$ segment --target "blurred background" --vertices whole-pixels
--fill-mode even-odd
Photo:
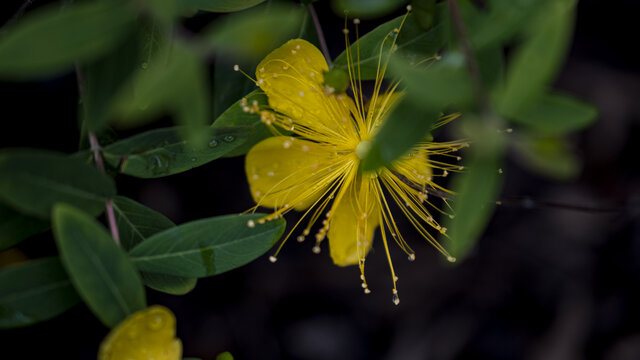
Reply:
[[[640,4],[637,0],[580,0],[572,50],[554,87],[596,104],[601,116],[594,126],[570,138],[584,164],[579,178],[568,182],[555,182],[536,176],[509,159],[504,169],[503,198],[528,197],[534,201],[499,207],[472,255],[464,262],[451,266],[412,230],[408,223],[400,221],[403,232],[418,255],[411,264],[397,247],[391,252],[399,279],[400,306],[394,306],[391,300],[391,280],[383,249],[376,244],[366,263],[371,295],[363,295],[357,267],[340,268],[333,265],[324,246],[321,255],[311,253],[312,242],[288,242],[275,265],[264,256],[246,266],[215,277],[200,279],[196,288],[185,296],[173,296],[148,290],[148,304],[164,304],[176,314],[185,355],[209,360],[227,349],[238,359],[493,359],[588,359],[629,360],[640,359],[640,182],[640,168],[636,157],[640,152],[640,56],[637,51],[637,20]],[[178,224],[200,218],[245,211],[253,205],[244,173],[244,157],[217,160],[189,172],[158,179],[143,180],[121,175],[117,179],[118,192],[159,211]],[[1,120],[13,130],[0,132],[0,146],[48,148],[70,153],[76,151],[79,138],[77,118],[78,98],[75,76],[71,73],[41,81],[26,83],[0,83]],[[54,354],[69,359],[95,359],[98,345],[108,331],[83,304],[52,320],[26,328],[0,332],[3,353],[26,359],[47,358]],[[314,2],[333,57],[345,49],[342,31],[343,17],[334,13],[326,0]],[[23,242],[18,247],[26,256],[35,258],[57,253],[50,231]],[[22,1],[2,1],[0,23],[5,24],[22,5]],[[361,22],[364,33],[388,18]],[[580,210],[545,205],[545,201],[584,207]],[[197,31],[202,20],[196,16],[184,25]],[[154,123],[152,127],[169,126],[169,119]],[[46,1],[34,1],[33,8]]]

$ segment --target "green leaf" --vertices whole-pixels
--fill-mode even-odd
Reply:
[[[305,13],[297,8],[293,8],[282,5],[271,4],[268,8],[260,8],[228,16],[218,21],[203,31],[204,44],[219,53],[228,54],[246,61],[260,59],[287,40],[297,35]]]
[[[265,214],[252,214],[250,215],[231,215],[194,221],[159,233],[151,237],[131,250],[130,255],[138,269],[145,271],[185,277],[205,277],[219,274],[246,264],[255,259],[271,248],[284,232],[285,222],[282,218],[261,224],[257,221]],[[255,225],[250,228],[249,221]]]
[[[55,238],[63,264],[68,273],[75,288],[96,316],[107,326],[114,327],[127,316],[146,307],[145,293],[140,276],[124,251],[117,246],[101,225],[86,214],[71,206],[64,204],[60,204],[53,209],[53,226]]]
[[[117,125],[127,127],[140,126],[167,112],[171,114],[176,123],[182,125],[183,136],[193,142],[205,145],[205,135],[199,131],[199,127],[210,123],[210,108],[209,104],[210,92],[207,82],[206,68],[194,51],[176,42],[171,48],[165,49],[144,69],[139,70],[131,79],[128,86],[119,92],[113,106],[112,112],[113,116],[119,118]],[[157,61],[161,59],[168,59],[165,61]]]
[[[541,95],[545,88],[555,76],[565,57],[571,37],[574,20],[575,2],[571,0],[563,0],[549,3],[542,15],[538,17],[529,31],[527,41],[517,49],[507,70],[506,82],[501,92],[497,107],[501,114],[509,115],[514,114],[531,105],[535,98]]]
[[[15,265],[0,270],[0,328],[9,328],[25,326],[50,319],[66,311],[81,301],[80,300],[60,263],[59,258],[45,258]]]
[[[420,26],[425,30],[429,30],[433,25],[435,21],[436,15],[436,0],[411,0],[412,11],[415,15],[417,21]]]
[[[446,4],[438,4],[436,20],[433,25],[428,31],[424,31],[414,14],[409,14],[399,33],[397,41],[397,53],[407,62],[415,64],[435,55],[439,52],[444,45],[445,36],[442,18],[446,16]],[[360,74],[362,80],[375,79],[377,71],[381,48],[383,46],[382,59],[383,65],[393,40],[393,30],[400,27],[404,16],[400,16],[381,25],[363,36],[350,47],[354,66],[357,70],[357,55],[359,46],[360,60]],[[334,60],[335,68],[347,69],[348,59],[345,51]]]
[[[427,112],[407,99],[403,99],[390,113],[377,134],[371,142],[371,148],[365,155],[361,166],[364,171],[372,171],[389,164],[394,160],[408,152],[416,143],[424,139],[438,119],[439,113],[435,111]]]
[[[597,109],[592,105],[570,96],[557,93],[546,93],[537,99],[527,108],[514,114],[511,120],[515,123],[524,125],[540,133],[552,135],[559,135],[582,129],[592,124],[596,119],[598,115]]]
[[[155,290],[173,295],[183,295],[194,289],[197,283],[197,278],[189,277],[184,277],[162,274],[146,272],[142,272],[141,275],[145,285]]]
[[[54,204],[60,202],[68,203],[81,208],[92,215],[97,215],[103,211],[106,199],[114,196],[116,192],[113,181],[94,167],[80,160],[74,159],[61,154],[42,150],[26,149],[11,149],[0,152],[0,197],[6,203],[24,213],[46,219],[50,217],[51,210]]]
[[[31,79],[53,74],[73,68],[74,63],[93,60],[114,48],[129,32],[130,26],[135,18],[135,13],[122,1],[88,1],[70,5],[61,10],[59,4],[53,4],[35,11],[8,30],[0,40],[0,77],[21,80]]]
[[[240,126],[248,130],[248,134],[245,140],[236,148],[223,155],[226,157],[232,157],[246,154],[253,146],[264,139],[273,135],[267,126],[261,122],[259,113],[251,113],[243,110],[243,100],[238,100],[215,120],[212,126],[214,129],[237,126]],[[268,105],[268,100],[265,94],[256,90],[244,96],[247,100],[247,106],[253,106],[255,100],[259,106]]]
[[[222,353],[221,353],[216,356],[216,360],[235,360],[230,352],[224,352]]]
[[[22,241],[49,228],[49,222],[45,221],[22,214],[5,205],[0,202],[0,251],[10,248]]]
[[[265,1],[266,0],[182,0],[183,6],[186,9],[194,9],[221,13],[241,11],[257,5]]]
[[[228,153],[242,144],[248,138],[250,129],[239,127],[219,127],[213,128],[207,127],[199,128],[199,132],[208,138],[208,145],[203,147],[197,146],[188,141],[182,139],[179,135],[180,129],[174,127],[151,130],[117,142],[108,146],[103,149],[105,160],[113,166],[117,166],[123,158],[120,168],[122,173],[141,178],[153,178],[167,176],[186,171],[205,164]]]
[[[392,0],[370,0],[366,1],[356,0],[332,0],[332,6],[337,15],[341,15],[346,14],[350,17],[375,18],[389,13],[397,9],[405,3],[404,1]]]
[[[131,199],[121,196],[117,196],[114,200],[114,210],[120,235],[121,246],[126,250],[129,250],[149,237],[157,233],[175,226],[174,223],[163,215]],[[187,293],[195,287],[197,279],[150,273],[141,273],[144,284],[158,291],[176,295],[181,295]]]
[[[452,189],[456,194],[453,206],[454,219],[445,218],[445,225],[448,230],[448,241],[450,253],[459,260],[464,259],[471,251],[482,234],[492,215],[495,207],[495,202],[499,195],[501,184],[501,177],[499,173],[504,151],[504,145],[501,136],[487,128],[479,128],[472,132],[473,136],[473,141],[468,153],[462,156],[466,159],[463,173],[457,175],[453,180]]]
[[[556,137],[541,137],[525,134],[521,134],[516,141],[512,142],[515,156],[521,165],[533,172],[555,180],[573,180],[579,175],[581,168],[581,160],[574,154],[573,150],[564,139]]]
[[[129,250],[152,235],[175,226],[173,222],[160,213],[153,210],[135,201],[123,196],[116,196],[113,202],[117,225],[119,230],[121,245],[124,250]]]
[[[213,113],[215,118],[217,118],[228,109],[238,102],[238,99],[251,92],[257,92],[255,82],[245,76],[241,72],[232,71],[234,64],[229,62],[227,58],[219,57],[215,59],[214,72],[214,86]],[[246,67],[253,70],[257,64],[253,62]]]

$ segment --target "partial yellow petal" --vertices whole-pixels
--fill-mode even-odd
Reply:
[[[143,310],[139,311],[129,316],[109,333],[100,346],[98,360],[146,360],[150,359],[161,360],[180,360],[182,353],[182,345],[179,339],[175,338],[176,322],[174,315],[169,309],[161,306],[153,306]]]
[[[379,206],[375,191],[369,181],[359,178],[347,188],[343,198],[331,209],[332,215],[328,234],[330,254],[335,264],[341,266],[357,264],[359,259],[363,258],[371,248],[374,232],[379,224]]]
[[[246,156],[246,171],[251,192],[253,198],[259,205],[267,207],[282,207],[286,204],[300,210],[304,209],[310,206],[324,193],[339,174],[335,169],[340,165],[339,156],[328,146],[296,138],[280,136],[265,139],[253,147]]]
[[[351,123],[350,110],[344,100],[349,96],[343,95],[326,94],[323,85],[323,72],[328,70],[327,64],[321,52],[309,42],[301,39],[295,39],[289,41],[265,57],[257,67],[256,74],[257,83],[268,97],[270,108],[290,118],[294,127],[302,127],[300,134],[317,141],[326,141],[333,138],[333,143],[344,142],[347,138],[355,136]]]

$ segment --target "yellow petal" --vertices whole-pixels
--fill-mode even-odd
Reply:
[[[100,346],[98,360],[146,360],[150,359],[161,360],[180,360],[182,353],[182,345],[179,339],[175,338],[176,322],[174,315],[169,309],[161,306],[153,306],[137,312],[129,316],[109,333]]]
[[[369,181],[359,178],[347,188],[344,197],[331,209],[332,215],[328,234],[330,254],[335,264],[341,266],[357,264],[360,258],[364,257],[371,248],[374,232],[379,224],[379,206],[372,186]]]
[[[334,180],[338,174],[335,169],[339,162],[334,151],[324,145],[297,138],[279,136],[265,139],[253,147],[246,156],[246,173],[254,201],[264,207],[283,207],[286,203],[297,209],[302,210],[312,205],[327,189]]]
[[[270,108],[292,119],[294,127],[297,125],[310,129],[312,134],[306,133],[307,137],[313,140],[326,140],[328,136],[334,136],[334,143],[338,142],[356,134],[351,125],[350,110],[345,100],[349,96],[343,95],[326,94],[323,85],[323,72],[328,70],[327,64],[321,52],[310,43],[301,39],[295,39],[289,41],[271,53],[258,64],[256,72],[257,83],[268,97]],[[313,134],[322,138],[317,139],[313,138]]]

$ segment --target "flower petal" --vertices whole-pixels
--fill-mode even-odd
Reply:
[[[359,178],[345,190],[344,196],[331,210],[332,214],[328,234],[330,254],[335,264],[341,266],[357,264],[360,258],[364,258],[371,248],[374,232],[379,224],[379,207],[375,191],[369,181]]]
[[[321,141],[327,140],[326,136],[334,136],[334,142],[347,139],[356,134],[352,128],[350,110],[345,100],[348,96],[341,94],[337,95],[325,93],[323,82],[324,77],[323,72],[328,70],[327,64],[321,52],[309,42],[301,39],[295,39],[289,41],[271,53],[258,64],[256,72],[257,83],[268,97],[270,108],[292,119],[294,127],[302,126],[312,131],[304,133],[309,139]],[[313,135],[321,137],[316,139]]]
[[[334,151],[324,145],[292,137],[279,136],[265,139],[253,147],[246,156],[246,171],[253,199],[261,206],[270,207],[281,207],[288,204],[298,210],[302,210],[310,206],[324,193],[338,175],[334,170],[340,162]]]
[[[137,312],[129,316],[108,334],[100,346],[98,360],[116,360],[120,359],[141,360],[153,359],[162,360],[181,360],[182,345],[179,339],[175,338],[176,322],[174,315],[167,308],[160,306],[153,306]]]

